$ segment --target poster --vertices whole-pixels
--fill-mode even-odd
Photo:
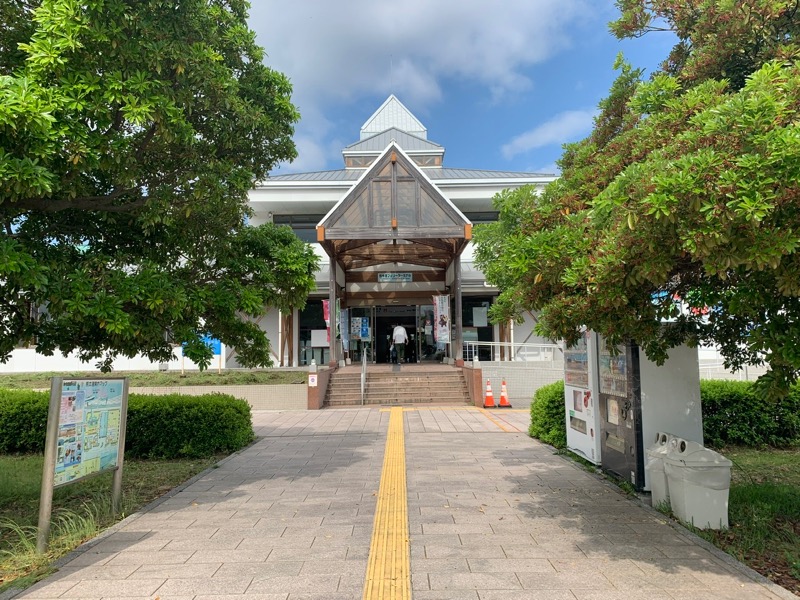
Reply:
[[[615,425],[619,425],[619,404],[617,400],[610,397],[607,401],[607,412],[606,419],[608,423]]]
[[[361,340],[361,329],[362,317],[351,317],[350,322],[350,338],[354,340]]]
[[[588,349],[586,336],[590,334],[586,332],[575,345],[564,350],[565,378],[565,384],[587,389],[589,388],[589,378]]]
[[[484,306],[479,307],[472,307],[473,319],[473,327],[483,327],[488,326],[488,308]]]
[[[76,380],[62,380],[59,403],[56,454],[54,473],[54,485],[59,486],[100,471],[117,468],[119,461],[120,429],[122,420],[124,380]]]
[[[342,346],[344,351],[349,351],[350,329],[349,321],[348,316],[349,312],[346,308],[344,309],[340,309],[341,337],[342,341]]]
[[[449,295],[437,295],[433,296],[434,312],[434,337],[438,343],[450,343],[450,299]]]
[[[624,398],[628,396],[627,383],[627,367],[626,356],[622,354],[615,356],[605,353],[600,355],[600,391],[602,393]]]

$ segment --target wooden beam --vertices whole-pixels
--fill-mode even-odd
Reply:
[[[397,262],[404,264],[410,264],[438,269],[446,269],[448,261],[430,259],[426,260],[413,258],[408,258],[401,261],[394,259],[387,260],[385,259],[374,259],[366,257],[362,259],[353,259],[344,263],[351,269],[357,269],[388,264],[393,264]]]
[[[452,253],[454,249],[454,244],[447,240],[438,238],[432,239],[426,239],[414,238],[407,240],[415,244],[427,246],[441,249]]]
[[[334,243],[338,254],[344,253],[377,243],[383,240],[371,239],[361,239],[359,240],[338,240]]]

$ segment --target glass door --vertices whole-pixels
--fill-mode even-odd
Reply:
[[[416,320],[417,324],[416,338],[417,344],[417,357],[419,357],[419,362],[437,361],[436,345],[433,334],[434,308],[432,304],[430,305],[417,305],[417,316]]]
[[[372,350],[373,346],[372,342],[374,338],[374,326],[375,320],[374,307],[354,307],[350,309],[350,356],[353,363],[361,363],[363,352],[367,351],[367,358],[368,362],[374,362],[375,358]]]

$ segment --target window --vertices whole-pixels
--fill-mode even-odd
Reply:
[[[317,243],[316,225],[321,221],[324,215],[313,214],[311,215],[273,215],[273,223],[281,225],[289,225],[297,236],[302,240],[308,243]]]
[[[348,156],[345,160],[345,166],[348,168],[365,168],[370,166],[375,159],[375,156]]]
[[[437,167],[442,165],[442,155],[423,155],[421,156],[416,156],[412,157],[414,161],[418,166],[423,167],[430,167],[437,166]]]

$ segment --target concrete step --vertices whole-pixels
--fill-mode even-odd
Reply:
[[[397,400],[389,400],[369,398],[365,398],[364,405],[411,405],[420,404],[429,405],[433,404],[437,405],[458,406],[471,406],[470,402],[461,398],[449,399],[445,398],[443,399],[437,398],[433,399]],[[325,405],[330,407],[345,406],[356,406],[361,405],[360,397],[347,400],[341,400],[341,399],[326,401]]]
[[[383,384],[371,382],[365,386],[365,390],[390,390],[413,389],[431,389],[435,390],[464,389],[464,382],[455,382],[444,384],[416,385],[411,385],[399,383],[393,383]],[[329,387],[329,391],[339,391],[360,392],[361,388],[360,385],[349,385],[347,386],[333,385]]]
[[[468,390],[461,371],[438,370],[427,372],[415,367],[413,371],[409,369],[405,372],[388,371],[367,373],[364,404],[376,405],[397,404],[469,404]],[[361,404],[361,372],[339,372],[332,375],[327,392],[325,402],[326,406],[349,406]]]

